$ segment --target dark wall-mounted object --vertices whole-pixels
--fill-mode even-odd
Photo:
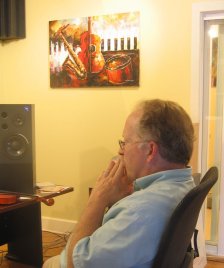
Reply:
[[[0,40],[5,40],[18,39],[25,38],[25,0],[0,0]]]

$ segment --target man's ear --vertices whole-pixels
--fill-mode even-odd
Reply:
[[[148,145],[147,157],[147,161],[151,161],[158,153],[158,147],[157,143],[156,143],[153,141],[149,141],[147,145]]]

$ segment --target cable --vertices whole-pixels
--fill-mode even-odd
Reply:
[[[44,241],[43,244],[43,252],[44,258],[48,258],[54,256],[54,255],[49,254],[49,251],[55,249],[61,250],[65,247],[69,237],[71,233],[70,232],[66,232],[62,234],[55,233],[50,231],[43,231],[43,233],[48,233],[52,235],[54,239],[50,241]],[[43,236],[44,238],[44,235]]]

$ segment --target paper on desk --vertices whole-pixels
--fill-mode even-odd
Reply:
[[[42,192],[47,193],[47,192],[49,193],[54,192],[58,192],[62,191],[67,188],[69,187],[59,186],[61,185],[55,185],[57,186],[52,186],[42,187],[39,189],[41,193]]]
[[[45,193],[59,192],[67,188],[67,187],[61,185],[57,185],[51,182],[40,182],[36,184],[36,185],[40,192]]]
[[[49,187],[55,186],[55,183],[49,182],[37,182],[36,185],[38,188]]]

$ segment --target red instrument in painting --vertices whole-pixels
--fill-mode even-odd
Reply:
[[[88,31],[82,33],[80,39],[80,43],[81,51],[78,55],[82,62],[83,62],[88,73],[99,73],[104,68],[105,62],[104,58],[101,52],[101,40],[99,36],[94,34],[92,34],[91,23],[91,17],[88,17]]]
[[[98,73],[104,68],[105,62],[104,58],[101,52],[101,41],[99,36],[94,34],[91,34],[90,31],[86,31],[81,34],[80,40],[81,46],[80,44],[81,50],[81,51],[78,55],[80,59],[83,63],[85,66],[86,70],[88,70],[88,73]]]

